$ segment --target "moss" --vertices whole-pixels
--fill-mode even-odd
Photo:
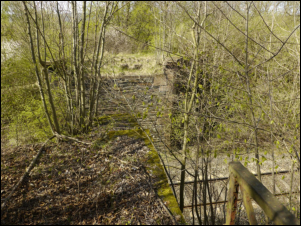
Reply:
[[[106,125],[110,123],[111,121],[111,117],[107,115],[105,115],[100,117],[99,117],[94,120],[96,121],[95,124],[98,125]]]
[[[160,198],[165,202],[167,203],[168,208],[173,215],[174,216],[180,215],[182,224],[186,224],[185,220],[179,207],[176,199],[168,183],[168,180],[162,165],[160,163],[160,159],[156,151],[148,139],[149,138],[145,138],[145,142],[150,150],[148,154],[148,159],[147,164],[148,162],[147,170],[149,171],[156,176],[158,180],[155,184],[157,188],[157,193]]]
[[[95,119],[96,123],[96,124],[101,125],[106,125],[113,121],[119,122],[136,123],[136,122],[135,118],[128,114],[114,114],[110,115],[106,115],[99,117]]]
[[[125,130],[113,131],[109,131],[108,134],[108,139],[111,140],[112,140],[119,136],[125,136],[125,135],[136,138],[140,139],[145,137],[143,137],[143,132],[139,129],[132,129],[130,130]]]
[[[150,150],[145,158],[146,165],[145,166],[147,171],[156,177],[156,181],[157,181],[154,185],[157,191],[158,196],[165,202],[168,203],[167,206],[171,213],[175,216],[181,216],[181,224],[186,224],[185,220],[180,209],[171,189],[168,183],[168,180],[160,160],[158,154],[152,144],[144,133],[140,128],[135,128],[128,130],[110,131],[107,133],[106,142],[109,142],[113,140],[117,137],[126,135],[138,139],[143,139],[146,145]],[[105,120],[109,117],[114,119],[116,121],[120,121],[127,120],[127,122],[136,122],[134,118],[127,114],[116,114],[110,116],[102,117],[101,120]],[[149,136],[150,134],[149,130],[145,131]],[[138,124],[135,125],[138,126]]]
[[[168,203],[168,207],[174,217],[178,215],[181,217],[181,223],[184,224],[186,223],[181,211],[179,207],[176,199],[174,196],[170,186],[169,186],[167,177],[164,170],[162,165],[161,165],[159,156],[155,149],[149,140],[141,129],[134,129],[132,130],[116,131],[112,131],[109,136],[112,137],[126,135],[137,138],[142,138],[149,149],[148,155],[146,157],[147,161],[146,169],[152,174],[156,176],[157,182],[154,184],[157,189],[157,194],[164,202]],[[146,130],[146,134],[150,135],[149,130]]]

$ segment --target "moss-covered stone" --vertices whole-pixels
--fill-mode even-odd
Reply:
[[[129,129],[131,130],[126,130],[110,131],[108,133],[108,139],[111,140],[112,140],[119,136],[123,136],[128,135],[126,136],[137,138],[141,138],[139,139],[143,138],[143,132],[139,129]]]
[[[95,119],[95,123],[99,125],[106,125],[110,123],[110,122],[114,122],[129,123],[133,126],[136,122],[135,118],[128,114],[113,114],[111,115],[106,115],[99,117]]]
[[[109,115],[106,115],[99,117],[95,119],[95,124],[98,125],[106,125],[110,123],[111,121],[111,117]]]
[[[154,176],[156,182],[153,184],[159,197],[161,198],[166,205],[170,211],[178,220],[179,217],[181,224],[186,224],[175,197],[169,185],[168,180],[158,154],[150,141],[143,131],[141,130],[136,122],[135,118],[127,114],[115,114],[113,115],[103,116],[98,119],[101,123],[105,123],[110,120],[114,120],[116,122],[128,122],[133,129],[126,130],[108,131],[106,138],[98,142],[100,145],[111,142],[116,138],[120,136],[127,136],[138,139],[142,139],[147,147],[150,149],[144,160],[146,169],[150,175]],[[150,134],[149,130],[145,130],[147,134],[150,138]]]
[[[155,176],[157,182],[154,185],[158,195],[166,204],[171,213],[175,216],[180,216],[180,223],[185,225],[185,220],[179,207],[175,197],[169,185],[167,177],[163,168],[160,162],[160,159],[157,152],[147,137],[141,129],[140,128],[128,130],[110,131],[108,134],[108,139],[110,140],[114,139],[119,136],[123,136],[125,135],[139,139],[143,139],[146,145],[150,150],[145,158],[146,166],[145,164],[146,169],[151,175]],[[147,129],[146,133],[149,135],[149,131]]]
[[[172,191],[170,186],[169,186],[167,177],[164,171],[163,167],[160,163],[160,159],[157,152],[146,136],[145,138],[145,142],[151,151],[148,153],[147,170],[157,177],[158,181],[154,184],[157,189],[157,193],[160,198],[167,204],[168,208],[173,215],[174,216],[180,216],[180,220],[182,224],[186,224],[185,220],[179,207],[176,199]]]

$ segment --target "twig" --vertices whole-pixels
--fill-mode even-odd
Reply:
[[[245,20],[246,20],[246,18],[234,8],[226,1],[224,2],[226,3],[237,13]]]
[[[240,66],[243,66],[243,63],[239,60],[238,59],[227,47],[216,38],[210,33],[201,25],[196,21],[195,20],[189,13],[187,9],[184,7],[178,2],[175,3],[180,6],[185,12],[191,20],[203,30],[213,39],[225,49],[234,59]]]
[[[39,158],[40,158],[45,146],[47,142],[54,138],[56,136],[52,136],[43,144],[38,153],[34,158],[29,166],[23,175],[20,179],[19,181],[14,187],[11,192],[8,196],[9,197],[5,198],[3,204],[1,206],[1,212],[2,212],[8,201],[12,196],[13,194],[16,190],[23,182],[27,176],[28,176],[30,172],[34,167]]]
[[[72,137],[70,137],[63,135],[59,134],[56,132],[53,134],[58,138],[63,139],[67,139],[80,143],[88,145],[89,145],[93,144],[89,142],[84,142]]]

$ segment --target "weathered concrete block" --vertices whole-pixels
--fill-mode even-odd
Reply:
[[[159,88],[159,92],[165,92],[172,91],[170,86],[166,86],[168,85],[164,86],[160,86]]]
[[[165,76],[163,75],[158,75],[156,76],[155,77],[153,82],[153,86],[158,86],[167,85],[167,81]]]
[[[123,64],[120,66],[122,70],[126,70],[130,68],[129,67],[128,64]]]
[[[133,69],[136,70],[138,70],[142,68],[142,65],[140,64],[136,64],[138,65],[134,65]]]

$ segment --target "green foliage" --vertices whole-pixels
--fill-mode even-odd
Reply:
[[[9,130],[8,139],[10,139],[10,143],[19,145],[24,142],[28,143],[32,143],[46,139],[49,135],[51,133],[49,127],[40,99],[38,88],[35,84],[36,80],[32,64],[26,58],[22,56],[10,58],[1,63],[1,118],[4,123],[9,123]]]
[[[128,27],[128,34],[141,42],[136,44],[136,49],[133,49],[133,53],[134,52],[138,50],[147,51],[148,47],[147,42],[149,45],[153,41],[155,29],[156,29],[155,24],[155,20],[154,15],[150,6],[150,5],[145,2],[138,2],[140,1],[133,3],[133,9],[131,10],[129,23],[132,25]]]
[[[20,112],[15,112],[15,113],[10,124],[9,136],[8,136],[11,141],[15,141],[16,144],[25,143],[32,143],[39,142],[46,139],[51,135],[51,131],[49,127],[48,123],[41,101],[33,99],[23,107],[25,109]]]
[[[267,160],[265,156],[262,156],[261,160],[262,161],[258,163],[261,165]]]
[[[13,30],[12,29],[12,21],[10,21],[10,15],[11,11],[10,6],[10,1],[1,1],[1,41],[3,36],[6,40],[10,40],[12,35]]]

